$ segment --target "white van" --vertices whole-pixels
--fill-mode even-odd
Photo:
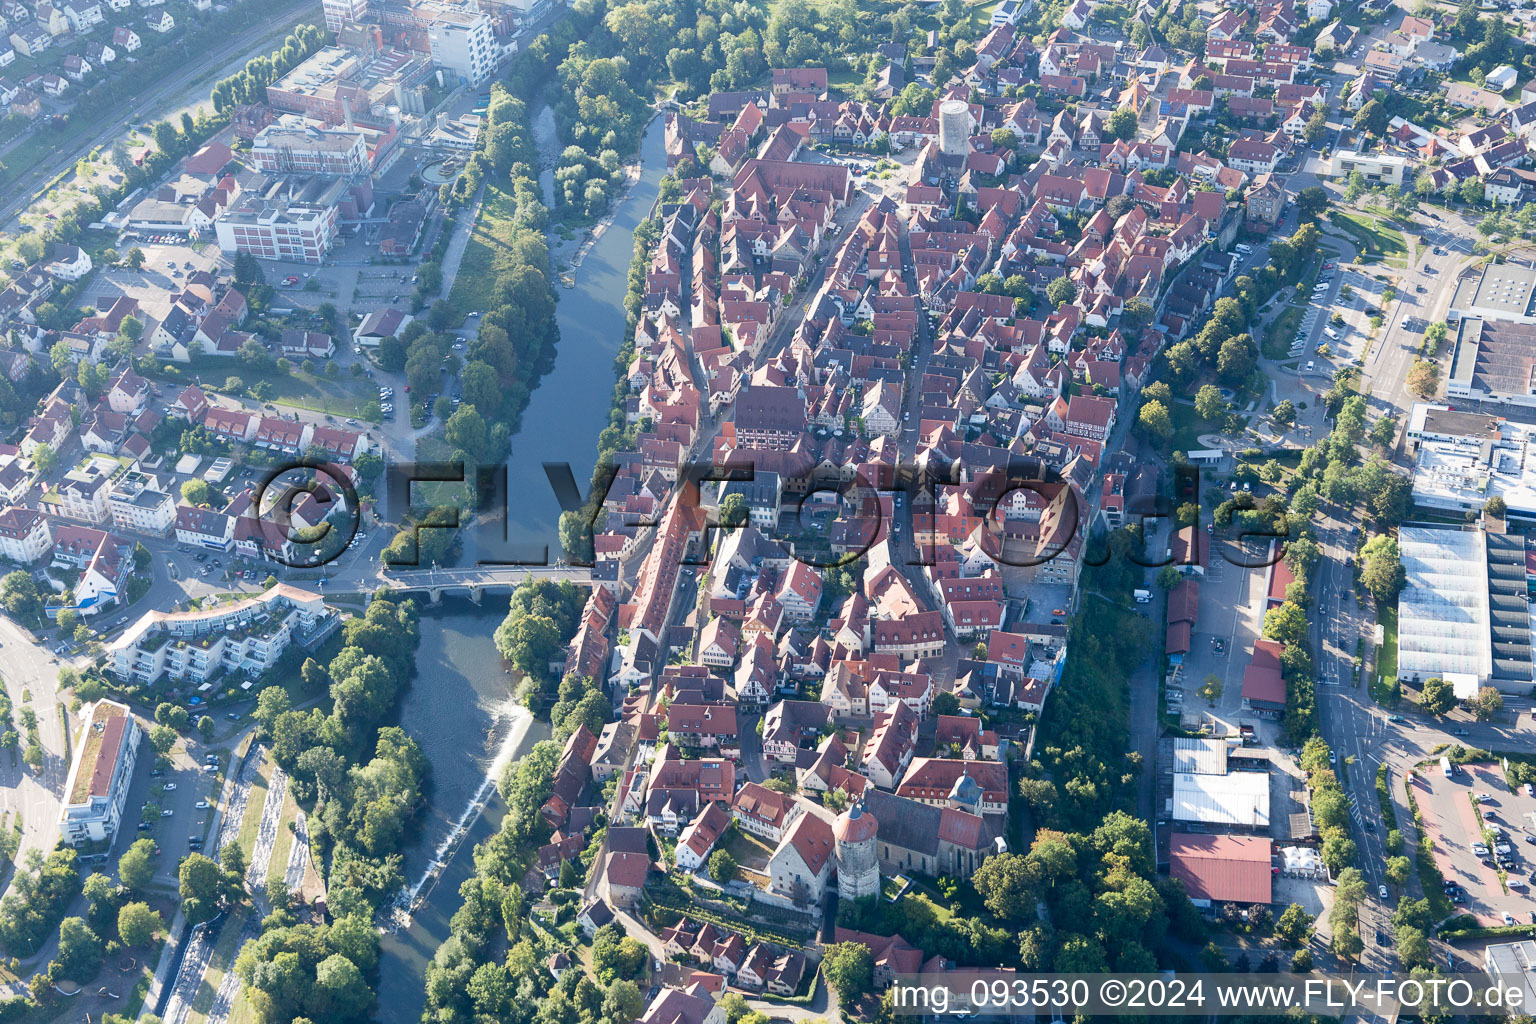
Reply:
[[[1308,361],[1305,367],[1306,372],[1312,372],[1314,369],[1315,363],[1312,361]]]
[[[1331,339],[1338,340],[1339,336],[1336,330],[1331,327],[1324,329],[1324,334]]]

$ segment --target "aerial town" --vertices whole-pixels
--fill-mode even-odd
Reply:
[[[844,4],[702,0],[73,0],[0,2],[0,994],[0,1020],[170,1023],[824,1024],[1046,1013],[987,1002],[972,981],[1070,975],[1484,975],[1536,998],[1536,9],[1519,0],[861,0]],[[1388,1013],[1305,1007],[1308,1021]]]

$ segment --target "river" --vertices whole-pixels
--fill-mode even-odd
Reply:
[[[424,605],[416,676],[401,703],[400,721],[421,746],[432,767],[432,787],[416,841],[405,853],[405,874],[411,886],[417,884],[457,828],[464,827],[463,840],[450,851],[407,929],[383,935],[377,1019],[387,1024],[417,1024],[424,1002],[424,969],[448,935],[450,919],[459,906],[458,888],[474,871],[473,848],[497,830],[506,808],[492,787],[480,811],[476,797],[498,760],[514,759],[550,733],[547,724],[534,722],[510,697],[508,668],[494,648],[492,634],[507,612],[506,600],[487,597],[481,607],[448,597],[439,609]],[[560,337],[555,364],[532,395],[508,464],[508,539],[521,553],[548,544],[551,558],[558,556],[558,503],[543,471],[542,462],[569,463],[579,487],[586,488],[595,460],[597,435],[607,426],[613,382],[612,365],[627,326],[623,305],[635,229],[651,210],[665,166],[663,119],[654,119],[641,140],[643,172],[581,264],[572,289],[557,289]]]
[[[561,509],[542,467],[545,462],[570,465],[577,486],[585,494],[595,462],[597,436],[608,424],[614,379],[611,367],[625,336],[626,316],[623,305],[633,248],[633,232],[652,209],[666,164],[664,120],[657,116],[648,127],[641,142],[642,175],[612,214],[612,220],[575,272],[574,288],[556,287],[560,336],[554,368],[542,378],[524,413],[520,432],[512,438],[508,469],[507,548],[521,560],[538,560],[547,544],[550,559],[559,557],[558,520]],[[553,137],[539,133],[541,144],[559,146]],[[540,180],[552,181],[552,171],[545,169]]]
[[[404,872],[410,885],[417,885],[440,854],[447,854],[445,867],[422,888],[424,899],[409,927],[383,936],[378,1019],[389,1024],[417,1024],[423,1004],[424,969],[449,931],[449,921],[459,905],[458,888],[474,872],[473,847],[498,829],[505,807],[493,786],[482,787],[507,759],[515,759],[550,732],[546,723],[536,722],[512,697],[507,666],[493,646],[493,632],[506,615],[507,600],[487,597],[481,606],[446,596],[440,606],[423,605],[416,674],[400,705],[400,723],[421,746],[432,767],[428,806],[417,822],[417,840],[405,852]],[[462,840],[446,852],[443,845],[462,830]]]

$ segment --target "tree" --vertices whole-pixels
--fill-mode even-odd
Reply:
[[[1076,294],[1076,287],[1070,279],[1064,275],[1054,279],[1047,285],[1046,294],[1055,309],[1075,299]]]
[[[33,462],[39,473],[45,474],[51,471],[57,464],[57,455],[52,445],[46,442],[38,445],[34,451],[32,458]]]
[[[1319,186],[1311,186],[1298,192],[1295,200],[1299,217],[1309,221],[1314,220],[1322,214],[1327,207],[1328,201],[1327,193]]]
[[[1263,627],[1263,635],[1267,638],[1276,640],[1288,646],[1305,643],[1309,625],[1305,611],[1293,601],[1287,600],[1280,605],[1268,611],[1265,616]]]
[[[1439,364],[1420,358],[1415,358],[1410,367],[1406,380],[1408,388],[1417,395],[1424,398],[1431,398],[1437,393],[1439,381]]]
[[[1303,138],[1309,146],[1316,146],[1327,134],[1327,115],[1324,109],[1318,108],[1313,113],[1304,127],[1303,132]]]
[[[1503,697],[1499,690],[1491,686],[1483,686],[1478,691],[1476,695],[1470,702],[1470,706],[1479,721],[1488,721],[1495,717],[1503,709],[1504,703]]]
[[[1216,702],[1221,698],[1224,687],[1222,678],[1214,673],[1210,673],[1205,676],[1204,680],[1197,690],[1197,696],[1206,701],[1210,706],[1214,707]]]
[[[210,484],[206,480],[199,478],[193,478],[183,483],[180,491],[183,501],[187,504],[195,506],[214,507],[222,505],[222,495]]]
[[[723,849],[716,849],[709,859],[707,868],[709,876],[716,884],[723,885],[735,879],[737,863],[730,853]]]
[[[749,518],[749,511],[745,496],[740,493],[729,493],[720,503],[719,514],[720,526],[733,528],[745,526]]]
[[[1037,904],[1033,892],[1034,873],[1028,858],[1014,853],[1002,853],[987,859],[972,877],[972,886],[990,912],[1006,922],[1020,926],[1030,920]]]
[[[547,674],[549,662],[562,646],[561,636],[554,622],[545,616],[530,614],[517,617],[515,621],[504,622],[496,631],[496,643],[503,656],[525,674],[541,677]]]
[[[1482,203],[1484,196],[1484,187],[1482,181],[1475,177],[1469,177],[1458,186],[1458,194],[1463,203],[1475,205]]]
[[[1385,534],[1380,534],[1371,538],[1361,550],[1361,583],[1378,602],[1389,602],[1395,599],[1406,579],[1401,563],[1399,547],[1395,538]]]
[[[1147,401],[1142,406],[1138,415],[1138,428],[1148,436],[1158,441],[1165,441],[1172,435],[1173,429],[1168,407],[1157,401]]]
[[[210,918],[216,914],[225,894],[225,876],[218,863],[199,853],[191,853],[182,863],[179,873],[179,891],[186,917],[195,923]]]
[[[43,611],[43,603],[35,582],[29,572],[17,570],[5,575],[0,581],[0,604],[12,618],[24,623],[33,623],[41,618]]]
[[[1401,962],[1407,967],[1428,967],[1432,961],[1431,951],[1424,930],[1410,926],[1401,926],[1395,929],[1394,934],[1397,944],[1397,954]],[[1426,1014],[1425,1020],[1430,1019]]]
[[[62,976],[81,983],[90,980],[98,971],[104,956],[103,944],[98,935],[80,917],[67,917],[60,921],[57,960]]]
[[[1421,689],[1420,704],[1425,711],[1434,715],[1443,715],[1455,706],[1456,700],[1453,685],[1439,676],[1425,681]]]
[[[138,839],[121,856],[118,863],[119,880],[127,889],[135,891],[143,891],[153,879],[155,843],[149,839]]]
[[[823,975],[836,994],[842,1006],[850,1007],[869,990],[872,982],[872,957],[868,947],[856,941],[830,944],[825,949],[821,967]]]
[[[1296,412],[1293,402],[1289,399],[1284,399],[1275,406],[1271,414],[1273,420],[1277,426],[1286,427],[1295,422]]]
[[[1304,908],[1298,904],[1293,903],[1281,915],[1274,927],[1274,935],[1288,946],[1295,948],[1303,946],[1309,942],[1313,933],[1315,918],[1306,912]]]
[[[1209,942],[1201,950],[1198,957],[1203,966],[1210,972],[1225,972],[1230,970],[1230,963],[1224,951],[1213,942]]]
[[[208,715],[204,715],[199,717],[196,723],[196,728],[200,738],[205,743],[210,742],[213,737],[215,729],[215,724],[212,718]]]
[[[1388,859],[1385,866],[1385,877],[1389,884],[1396,886],[1403,886],[1407,881],[1411,872],[1411,864],[1408,858],[1404,856],[1396,856]]]
[[[1373,98],[1364,103],[1353,119],[1353,126],[1359,132],[1377,135],[1381,134],[1387,123],[1388,115],[1383,105],[1377,99]]]
[[[1355,862],[1357,855],[1356,843],[1347,835],[1341,832],[1335,832],[1324,839],[1321,852],[1322,859],[1330,871],[1336,874],[1345,867]]]
[[[1122,308],[1120,325],[1122,329],[1129,331],[1138,331],[1151,322],[1154,311],[1150,303],[1145,299],[1138,297],[1127,301]]]
[[[161,929],[162,921],[161,915],[144,902],[131,902],[123,906],[119,911],[117,921],[119,939],[125,946],[132,947],[147,945],[152,941]]]
[[[1197,413],[1203,419],[1209,421],[1214,420],[1226,413],[1227,403],[1222,396],[1220,389],[1214,385],[1207,384],[1202,386],[1198,391],[1195,398],[1195,408]]]
[[[1108,118],[1106,124],[1106,135],[1118,140],[1128,140],[1135,137],[1138,123],[1138,113],[1130,107],[1119,107]]]
[[[146,259],[146,255],[139,247],[135,246],[130,249],[124,261],[129,268],[135,270],[141,269],[144,264]]]

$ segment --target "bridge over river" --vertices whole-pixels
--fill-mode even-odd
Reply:
[[[509,593],[526,580],[541,579],[587,586],[591,584],[591,569],[583,566],[508,566],[486,565],[419,569],[399,569],[378,572],[375,578],[377,585],[399,592],[426,593],[433,604],[438,603],[444,594],[465,595],[477,603],[485,592]]]

